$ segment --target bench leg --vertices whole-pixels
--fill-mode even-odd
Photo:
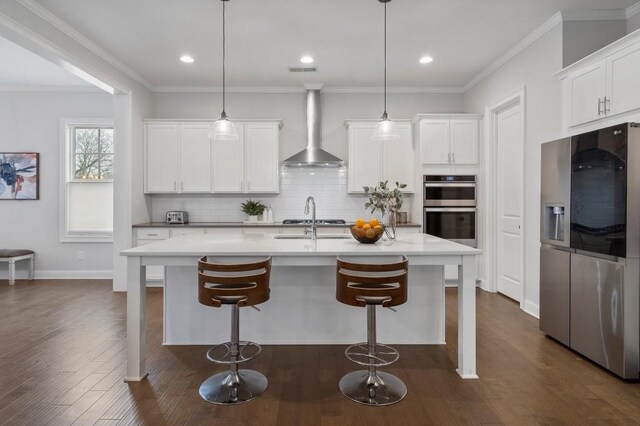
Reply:
[[[10,259],[8,263],[9,271],[8,269],[9,277],[9,283],[10,285],[14,285],[15,283],[15,260],[11,259]]]
[[[29,267],[28,278],[29,280],[33,280],[34,278],[35,260],[34,255],[31,255],[30,259],[29,260]]]

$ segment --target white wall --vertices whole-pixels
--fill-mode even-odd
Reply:
[[[112,96],[101,93],[32,93],[2,92],[0,96],[0,152],[31,151],[40,153],[40,201],[0,201],[0,246],[4,248],[26,248],[36,251],[36,277],[110,277],[112,267],[112,243],[59,243],[60,159],[62,144],[60,137],[60,118],[108,118],[113,116]],[[84,250],[86,259],[82,261],[78,260],[78,250]],[[19,271],[26,271],[25,265],[19,265]],[[2,270],[2,277],[6,276],[6,270]]]
[[[464,95],[463,103],[465,112],[483,113],[486,107],[498,101],[524,86],[526,90],[526,135],[524,156],[525,160],[525,220],[523,234],[526,240],[524,258],[525,310],[537,315],[539,300],[539,222],[540,172],[540,144],[547,141],[557,139],[561,131],[561,85],[553,75],[563,67],[562,25],[558,25],[540,38],[530,46],[492,74],[467,91]],[[484,146],[481,146],[481,158],[484,158]]]
[[[572,64],[598,50],[623,37],[627,34],[627,20],[609,20],[607,21],[565,21],[562,26],[563,30],[563,66],[565,67]]]

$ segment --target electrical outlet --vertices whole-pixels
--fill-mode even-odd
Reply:
[[[79,250],[78,253],[78,260],[85,260],[85,251],[83,250]]]

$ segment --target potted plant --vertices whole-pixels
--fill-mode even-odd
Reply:
[[[401,189],[406,188],[408,184],[403,184],[395,182],[396,188],[389,188],[388,181],[380,182],[378,186],[372,187],[367,186],[363,187],[368,200],[364,205],[366,209],[371,209],[372,214],[379,211],[383,218],[386,214],[388,217],[388,225],[390,226],[385,227],[385,232],[388,238],[392,240],[396,239],[396,214],[402,207],[404,199]]]
[[[241,204],[241,211],[246,214],[249,218],[249,222],[258,222],[258,216],[263,214],[266,207],[262,202],[249,199]]]

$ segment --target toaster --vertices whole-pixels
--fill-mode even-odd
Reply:
[[[165,223],[169,225],[174,224],[187,224],[189,221],[188,216],[188,212],[184,211],[167,211],[166,216]]]

